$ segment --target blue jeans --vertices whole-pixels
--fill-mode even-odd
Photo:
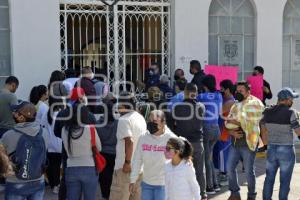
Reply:
[[[207,188],[213,189],[214,187],[215,186],[219,184],[217,178],[213,162],[213,150],[215,145],[218,140],[220,135],[220,131],[219,126],[218,124],[204,124],[203,131],[204,129],[204,146],[205,160],[206,178]]]
[[[44,180],[38,180],[40,181],[36,181],[24,183],[14,183],[8,182],[6,183],[5,192],[5,200],[25,200],[23,199],[32,200],[43,200],[44,198],[44,194],[45,184]]]
[[[141,200],[165,200],[165,186],[155,185],[150,185],[144,182],[142,182],[141,185],[142,192],[142,196]]]
[[[280,168],[280,184],[279,199],[282,200],[287,200],[290,189],[290,184],[295,163],[295,149],[293,145],[274,145],[270,144],[269,146],[268,144],[267,157],[266,170],[266,174],[263,191],[263,199],[266,200],[270,200],[272,199],[273,189],[274,184],[276,175],[278,168]]]
[[[93,200],[97,199],[96,198],[96,194],[98,185],[98,173],[96,173],[96,171],[95,167],[68,167],[67,169],[66,167],[65,179],[67,190],[67,199],[70,200],[78,200],[82,197],[81,196],[83,192],[84,199]]]
[[[231,146],[229,154],[227,166],[229,183],[229,190],[231,191],[231,195],[237,197],[241,196],[240,195],[240,188],[238,183],[237,170],[237,166],[240,160],[243,159],[247,180],[248,186],[248,197],[251,198],[256,198],[257,193],[256,192],[256,180],[254,163],[255,161],[256,152],[251,151],[248,147],[249,146],[241,147],[235,147]]]

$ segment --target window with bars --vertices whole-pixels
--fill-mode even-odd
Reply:
[[[284,11],[283,20],[283,72],[282,70],[283,78],[283,86],[287,86],[296,88],[300,88],[300,78],[299,80],[300,72],[300,0],[288,0],[285,7]]]
[[[239,79],[244,79],[253,72],[252,71],[255,62],[255,55],[256,47],[255,43],[256,39],[256,13],[252,3],[250,0],[212,0],[209,12],[209,64],[215,65],[238,66],[239,68]]]
[[[10,30],[9,11],[9,7],[8,0],[0,0],[0,50],[0,84],[2,85],[4,81],[11,73],[11,55],[10,36]]]

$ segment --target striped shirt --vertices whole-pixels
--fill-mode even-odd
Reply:
[[[295,110],[284,105],[277,105],[272,107],[265,110],[263,114],[264,114],[263,119],[262,117],[261,124],[263,125],[267,128],[268,134],[268,143],[270,144],[281,145],[294,145],[293,131],[299,129],[300,129],[299,119],[299,115],[298,114]]]

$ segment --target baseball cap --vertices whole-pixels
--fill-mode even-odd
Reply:
[[[299,96],[300,95],[291,89],[292,88],[287,87],[285,88],[284,88],[280,91],[279,92],[277,95],[278,99],[281,100],[287,99],[290,98],[298,98]]]
[[[36,116],[36,110],[35,106],[31,103],[26,101],[20,101],[18,104],[14,105],[11,106],[12,113],[13,112],[17,112],[24,116],[25,118],[30,119],[34,119]]]
[[[83,97],[84,95],[85,97],[85,92],[83,88],[79,87],[76,87],[72,89],[70,95],[71,93],[70,98],[71,101],[76,101]]]

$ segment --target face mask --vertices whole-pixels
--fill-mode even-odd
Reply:
[[[194,75],[192,74],[194,74],[191,68],[190,70],[190,74]]]
[[[149,70],[149,74],[150,76],[154,75],[154,70],[152,69]]]
[[[147,125],[147,130],[151,133],[149,134],[154,134],[159,131],[158,126],[158,124],[153,122],[148,122]]]
[[[172,158],[175,156],[175,152],[173,151],[165,151],[164,155],[165,153],[165,158],[168,160],[174,159]]]
[[[257,75],[254,71],[252,74],[253,76],[257,76]]]
[[[241,93],[237,92],[235,96],[235,99],[239,101],[240,102],[242,102],[244,99],[244,97]]]
[[[176,81],[180,79],[180,76],[176,75],[174,75],[174,80]]]
[[[90,74],[90,79],[94,79],[95,78],[95,74],[93,73]]]

